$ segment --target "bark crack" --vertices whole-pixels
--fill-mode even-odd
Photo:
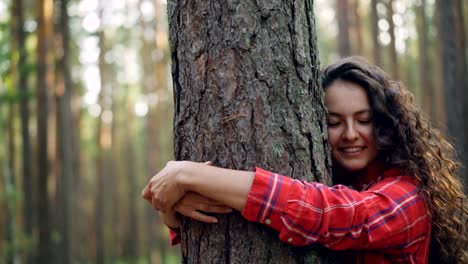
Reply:
[[[229,231],[230,229],[230,218],[234,216],[230,215],[227,215],[229,216],[225,217],[226,221],[225,235],[226,247],[227,251],[228,251],[226,255],[225,263],[227,264],[231,263],[230,260],[230,256],[232,252],[232,248],[231,247]]]
[[[309,142],[309,149],[311,158],[310,159],[310,170],[312,173],[314,177],[312,180],[314,181],[318,181],[322,180],[318,178],[319,174],[317,172],[318,169],[317,166],[315,159],[314,150],[314,143],[312,134],[309,131],[307,134],[306,132],[307,139]]]

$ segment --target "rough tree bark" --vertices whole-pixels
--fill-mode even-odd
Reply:
[[[323,92],[320,88],[318,54],[313,11],[313,1],[248,1],[244,0],[215,1],[185,0],[168,2],[173,81],[175,100],[175,156],[176,160],[212,161],[218,166],[237,169],[252,170],[257,166],[305,180],[329,183],[330,156],[326,136],[325,111]],[[218,225],[207,225],[185,219],[183,223],[182,242],[183,263],[248,263],[252,261],[263,263],[320,263],[331,262],[325,251],[310,247],[296,248],[280,242],[277,233],[267,227],[246,222],[237,212],[227,216],[221,216]]]

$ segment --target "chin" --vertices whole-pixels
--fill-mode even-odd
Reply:
[[[365,168],[363,167],[342,167],[346,170],[352,172],[360,171],[361,170]]]
[[[340,166],[345,170],[353,172],[361,170],[365,168],[367,166],[363,164],[346,164],[340,163]]]

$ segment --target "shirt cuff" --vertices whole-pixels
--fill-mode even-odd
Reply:
[[[281,220],[282,215],[287,205],[287,199],[292,179],[281,175],[264,170],[260,168],[256,168],[253,183],[248,195],[248,197],[244,208],[242,214],[247,220],[264,224],[273,228],[279,232],[283,227]]]
[[[170,243],[171,245],[175,245],[180,244],[181,240],[181,229],[179,228],[174,228],[168,227],[169,229]]]

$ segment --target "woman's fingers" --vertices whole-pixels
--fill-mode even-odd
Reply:
[[[143,189],[142,193],[142,197],[149,201],[155,209],[165,212],[171,210],[175,203],[182,198],[185,192],[180,183],[177,176],[183,168],[185,163],[179,162],[170,161],[162,170],[152,177],[147,186]]]
[[[142,194],[141,194],[144,199],[150,202],[151,200],[151,194],[150,187],[150,183],[148,183],[142,191]]]
[[[188,192],[178,203],[179,207],[186,208],[193,208],[194,210],[198,210],[213,213],[227,213],[232,212],[232,209],[222,203],[193,192]]]
[[[207,161],[203,163],[206,165],[210,165],[209,166],[213,165],[213,162],[211,161]]]
[[[194,210],[190,212],[185,216],[187,216],[196,220],[199,221],[207,223],[217,223],[218,221],[216,217],[205,215],[198,211]]]
[[[160,211],[160,209],[154,197],[151,197],[150,203],[151,201],[152,206],[155,210]]]
[[[196,209],[199,210],[210,213],[228,213],[232,212],[232,208],[222,205],[203,204],[199,204],[195,206],[199,207]]]

